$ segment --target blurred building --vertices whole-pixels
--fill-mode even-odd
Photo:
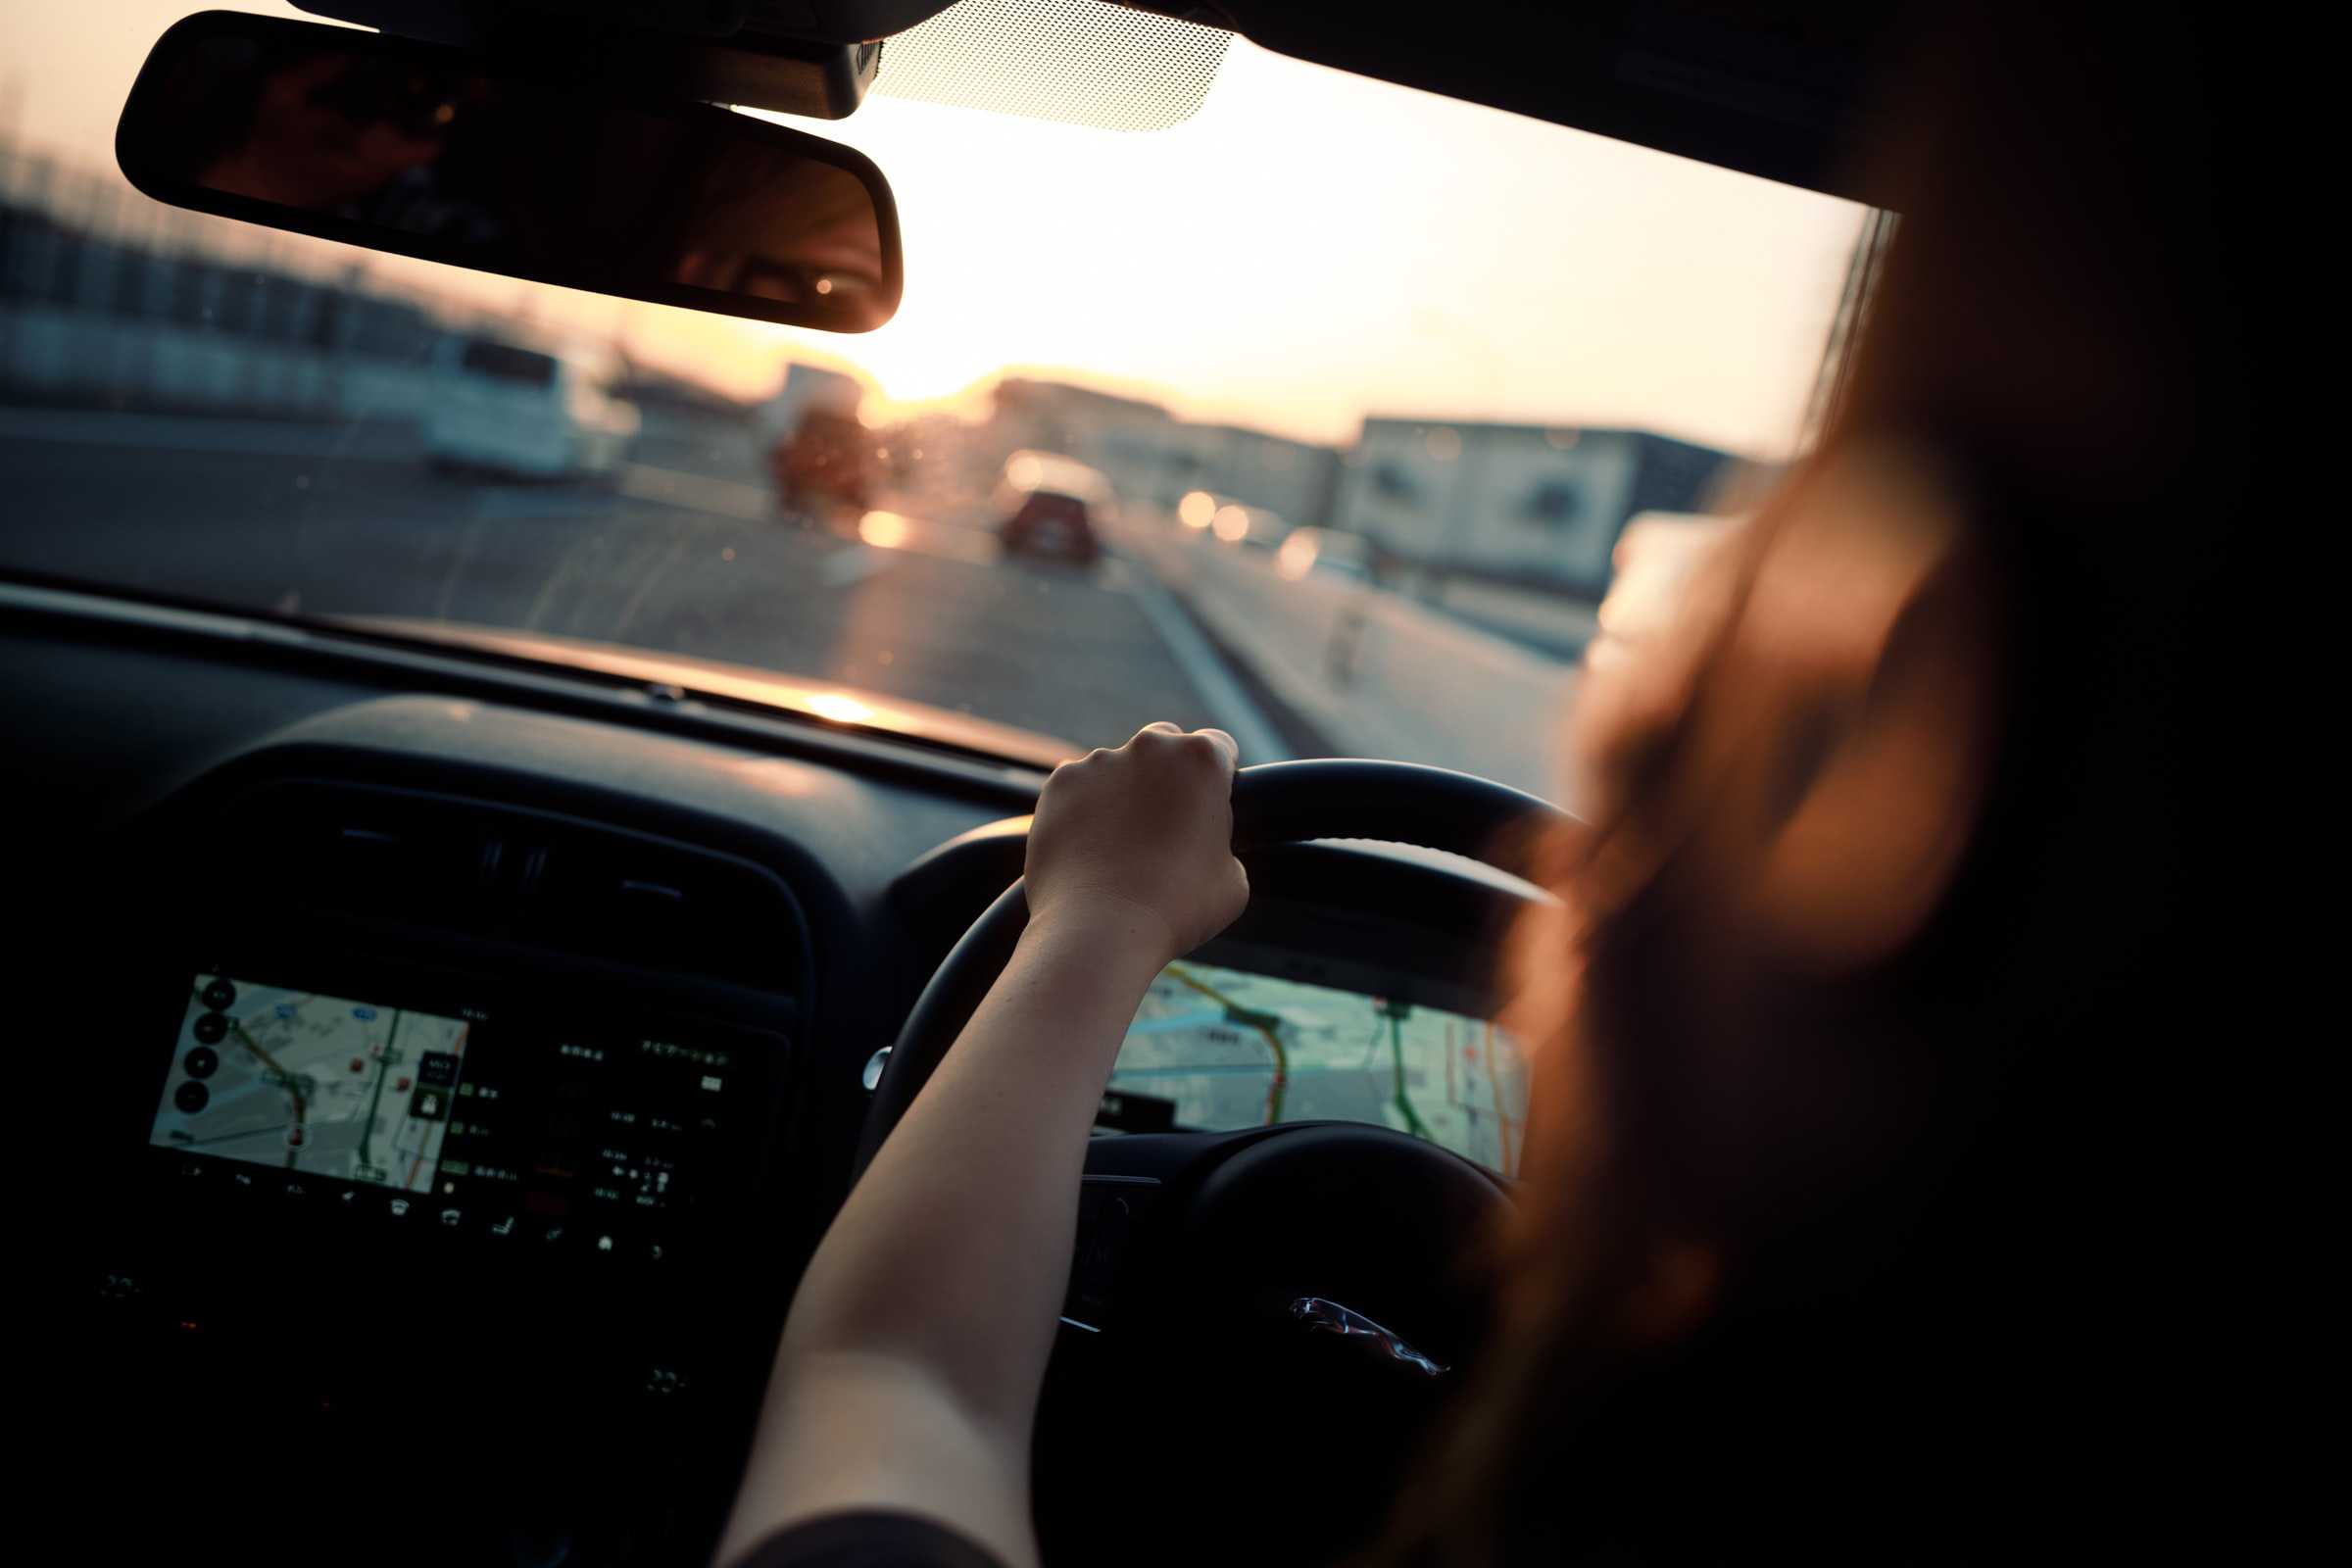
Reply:
[[[1702,510],[1734,461],[1725,453],[1644,431],[1370,418],[1342,465],[1323,525],[1366,537],[1400,565],[1417,574],[1595,600],[1608,588],[1613,548],[1628,519],[1643,512],[1692,513]]]
[[[439,329],[417,305],[368,291],[196,256],[156,254],[62,226],[37,211],[0,203],[0,398],[104,408],[302,418],[414,419],[423,411],[425,362]]]
[[[1629,518],[1645,512],[1688,513],[1703,510],[1734,460],[1722,452],[1645,431],[1371,418],[1348,453],[1242,427],[1182,421],[1157,404],[1048,381],[1008,377],[997,387],[995,416],[982,430],[993,463],[1018,449],[1064,453],[1103,472],[1121,500],[1171,510],[1192,491],[1270,516],[1269,527],[1319,526],[1365,537],[1385,556],[1391,581],[1466,612],[1502,598],[1577,599],[1589,608],[1609,586],[1612,549]],[[1580,632],[1544,636],[1547,646],[1578,644]]]
[[[112,171],[88,169],[33,151],[0,134],[0,403],[279,419],[416,423],[430,396],[428,360],[445,329],[529,344],[543,335],[528,324],[465,301],[385,286],[331,247],[289,242],[266,229],[160,206],[130,191]],[[741,420],[741,405],[682,377],[633,367],[629,395],[697,420]]]
[[[1026,449],[1066,454],[1104,473],[1120,500],[1170,510],[1190,491],[1202,491],[1279,515],[1292,526],[1312,523],[1328,502],[1339,459],[1336,450],[1240,427],[1183,421],[1156,404],[1059,383],[1008,377],[997,386],[994,438],[1010,450]]]

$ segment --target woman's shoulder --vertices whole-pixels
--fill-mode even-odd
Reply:
[[[946,1526],[915,1515],[883,1511],[859,1511],[825,1516],[791,1526],[766,1540],[739,1562],[738,1568],[1004,1568],[995,1555]]]

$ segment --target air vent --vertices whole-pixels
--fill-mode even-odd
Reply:
[[[281,907],[312,908],[519,943],[644,968],[700,975],[781,991],[795,988],[804,933],[797,905],[779,878],[753,862],[665,839],[570,818],[454,797],[312,780],[291,780],[261,786],[231,801],[212,830],[221,844],[237,845],[232,882],[218,890],[233,900]]]

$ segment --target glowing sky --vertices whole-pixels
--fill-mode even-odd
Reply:
[[[800,357],[860,368],[898,404],[946,398],[1007,368],[1167,400],[1183,416],[1249,423],[1310,439],[1346,439],[1365,414],[1644,426],[1760,456],[1783,455],[1794,439],[1861,208],[1540,122],[1311,67],[1236,42],[1202,110],[1184,125],[1140,136],[875,97],[848,122],[803,123],[869,153],[893,180],[906,235],[907,291],[900,318],[873,335],[842,337],[610,302],[381,258],[373,270],[622,333],[633,353],[747,394],[772,387],[784,360]],[[0,125],[95,163],[109,159],[114,117],[149,42],[192,1],[122,0],[103,8],[0,0]]]

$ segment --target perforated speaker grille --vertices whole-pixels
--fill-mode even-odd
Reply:
[[[884,43],[872,92],[927,102],[981,109],[1125,131],[1151,131],[1178,124],[1196,113],[1212,84],[1232,35],[1227,31],[1093,0],[959,0],[943,13]]]

